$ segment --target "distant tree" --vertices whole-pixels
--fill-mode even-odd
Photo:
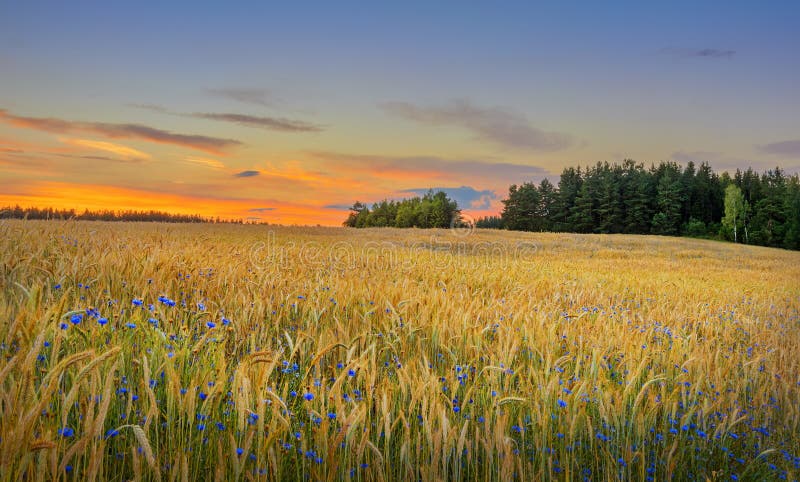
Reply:
[[[612,166],[605,162],[602,166],[598,165],[596,174],[598,178],[597,205],[596,209],[597,217],[597,223],[593,229],[594,232],[603,233],[617,233],[622,232],[624,219],[624,205],[621,198],[622,180],[622,169],[618,165]]]
[[[535,184],[528,182],[520,186],[512,185],[509,191],[509,195],[508,199],[503,200],[504,208],[502,213],[503,223],[509,229],[531,231],[540,229],[541,220],[538,213],[540,206],[540,196]]]
[[[753,212],[750,222],[752,242],[761,245],[778,247],[782,245],[785,232],[785,225],[786,219],[783,206],[786,195],[786,179],[783,172],[779,167],[763,174],[761,178],[761,191],[762,197],[752,206]]]
[[[504,227],[503,220],[501,216],[488,216],[476,219],[475,225],[477,228],[492,229],[503,229]]]
[[[555,206],[552,219],[553,229],[556,231],[575,231],[570,222],[574,205],[581,188],[583,181],[581,169],[569,167],[563,170],[559,180]]]
[[[582,233],[591,233],[597,224],[597,217],[596,208],[598,197],[597,177],[594,170],[587,171],[572,205],[569,216],[567,221],[568,231]]]
[[[681,181],[680,168],[674,163],[667,163],[659,166],[657,170],[657,175],[659,178],[656,189],[656,201],[657,211],[653,218],[652,225],[653,232],[657,234],[674,235],[678,234],[682,215],[684,196]]]
[[[79,214],[73,209],[57,209],[50,207],[43,208],[33,207],[24,208],[17,206],[0,208],[0,218],[9,218],[37,220],[60,219],[65,220],[70,219],[86,221],[114,221],[147,222],[194,223],[206,222],[210,223],[214,222],[214,218],[206,218],[197,214],[176,214],[153,210],[147,211],[125,210],[118,211],[108,210],[93,211],[88,209]],[[223,222],[235,222],[230,219]],[[218,222],[222,222],[217,218]]]
[[[623,167],[623,203],[625,212],[623,232],[635,234],[646,234],[650,232],[652,219],[654,215],[655,188],[651,176],[644,168],[643,164],[637,164],[630,160],[626,160]]]
[[[784,197],[783,210],[783,214],[785,221],[783,247],[790,249],[800,249],[800,179],[797,175],[793,175],[786,183],[786,189]]]
[[[747,202],[744,197],[740,188],[734,184],[730,184],[725,191],[725,214],[722,220],[722,227],[732,232],[734,242],[738,242],[738,233],[745,225],[744,221],[749,207]]]
[[[545,179],[537,185],[532,182],[510,185],[501,215],[477,219],[476,227],[532,231],[560,231],[579,232],[681,235],[697,237],[713,237],[769,246],[800,249],[800,180],[797,175],[788,176],[779,168],[758,175],[751,169],[736,171],[732,177],[727,171],[717,175],[706,162],[696,165],[692,161],[683,167],[674,162],[663,162],[646,169],[643,164],[627,159],[620,164],[598,163],[589,168],[569,167],[563,170],[557,186]],[[455,202],[448,199],[445,194],[430,191],[422,197],[374,204],[371,211],[364,206],[355,206],[345,224],[360,226],[391,225],[403,227],[445,227],[460,214]],[[30,216],[58,216],[49,212],[26,212]],[[727,196],[730,186],[738,189],[740,198]]]
[[[372,227],[391,227],[448,228],[454,220],[459,221],[461,211],[456,202],[448,197],[446,193],[442,191],[435,192],[431,190],[423,196],[410,198],[397,201],[393,200],[384,200],[374,203],[370,209],[365,204],[357,202],[350,208],[350,212],[343,225],[359,228]]]
[[[350,213],[347,218],[342,225],[349,227],[356,227],[359,215],[364,211],[368,210],[367,206],[357,200],[350,208]]]
[[[536,215],[539,219],[540,229],[544,231],[553,231],[556,223],[554,218],[557,211],[558,199],[558,192],[553,184],[546,178],[540,182],[538,189],[539,204]]]

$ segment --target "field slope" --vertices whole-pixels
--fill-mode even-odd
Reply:
[[[34,221],[7,221],[0,224],[0,474],[1,480],[251,480],[775,480],[800,476],[800,253],[707,241],[659,237],[408,230]]]

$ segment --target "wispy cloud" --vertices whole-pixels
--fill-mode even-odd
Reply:
[[[268,116],[258,116],[234,113],[217,113],[199,112],[189,113],[173,112],[163,106],[152,104],[141,104],[134,103],[126,105],[133,107],[163,114],[177,116],[235,123],[249,127],[286,132],[320,132],[324,130],[323,126],[299,120],[280,117]]]
[[[469,186],[463,186],[452,188],[442,187],[406,189],[401,191],[403,193],[412,193],[421,196],[428,192],[429,188],[435,192],[442,191],[446,193],[451,199],[455,200],[462,209],[474,209],[481,210],[490,208],[492,201],[498,198],[497,194],[491,190],[478,190]]]
[[[140,162],[141,160],[136,160],[116,158],[107,156],[95,155],[79,155],[60,153],[56,153],[55,155],[65,158],[74,159],[97,160],[111,162],[125,163],[136,162]]]
[[[319,159],[335,163],[337,170],[357,172],[360,176],[384,177],[393,181],[412,179],[467,180],[481,180],[494,183],[520,182],[541,179],[549,174],[545,169],[534,165],[463,159],[448,159],[432,156],[390,156],[355,154],[319,151],[312,151],[308,153]]]
[[[497,107],[479,107],[465,99],[457,99],[439,106],[420,106],[406,102],[389,102],[378,105],[388,114],[416,122],[433,125],[449,125],[461,127],[474,133],[478,139],[513,148],[529,149],[539,151],[554,151],[564,149],[574,144],[573,138],[569,134],[545,131],[533,126],[524,115]]]
[[[259,175],[260,173],[259,171],[251,170],[245,170],[234,174],[234,177],[241,178],[254,177]]]
[[[253,104],[264,106],[272,106],[275,102],[270,91],[266,89],[256,88],[215,88],[211,89],[206,89],[208,93],[215,96],[222,97],[237,101],[242,103]]]
[[[276,209],[275,207],[261,207],[259,208],[252,208],[247,210],[250,212],[255,212],[260,213],[277,210]]]
[[[213,137],[201,135],[180,134],[139,124],[127,123],[111,123],[72,121],[55,118],[43,118],[18,116],[0,108],[0,121],[11,125],[43,131],[62,134],[79,132],[105,136],[114,139],[122,138],[142,140],[157,143],[175,145],[217,154],[222,154],[226,149],[243,144],[236,140]]]
[[[225,165],[221,162],[215,159],[200,157],[186,157],[181,160],[188,163],[214,169],[224,169]]]
[[[767,154],[785,156],[794,159],[800,158],[800,139],[796,140],[790,140],[771,143],[757,146],[757,149],[762,152]]]
[[[722,154],[718,152],[706,151],[676,151],[671,154],[670,158],[673,160],[684,163],[690,162],[711,162],[721,158]]]
[[[735,50],[728,49],[706,48],[692,48],[670,47],[666,47],[661,50],[661,53],[677,57],[681,57],[692,58],[690,57],[700,58],[719,59],[723,58],[730,59],[736,54]]]
[[[171,112],[163,106],[155,104],[143,103],[130,103],[126,106],[137,108],[137,109],[148,110],[154,112],[161,113],[170,114]]]
[[[687,163],[691,161],[697,164],[703,162],[707,162],[715,171],[720,172],[726,171],[732,172],[738,169],[743,169],[752,168],[756,170],[766,170],[775,166],[763,160],[729,155],[723,152],[711,151],[676,151],[671,154],[670,158],[681,163]],[[788,172],[792,172],[787,165],[783,167]]]
[[[351,204],[329,204],[322,206],[327,209],[344,210],[342,211],[348,210],[353,206],[352,202]]]
[[[288,132],[319,132],[323,130],[322,126],[302,121],[277,117],[270,117],[258,116],[230,113],[192,113],[184,115],[191,117],[219,121],[230,122],[246,126],[251,127]]]
[[[108,152],[118,155],[125,159],[135,161],[147,160],[152,157],[148,154],[127,146],[110,142],[75,138],[59,138],[60,142],[70,145]]]

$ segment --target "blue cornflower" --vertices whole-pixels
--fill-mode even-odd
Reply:
[[[237,455],[240,456],[243,454],[244,450],[241,448],[237,448],[236,451]]]
[[[52,287],[56,290],[57,290],[61,289],[61,284],[57,284]]]
[[[135,306],[142,306],[143,302],[141,299],[136,299],[135,297],[132,301],[132,305]]]
[[[197,429],[200,431],[204,431],[205,429],[205,424],[201,423],[197,425]]]
[[[62,322],[59,326],[61,328],[59,329],[65,330],[69,327],[68,326],[67,324]]]
[[[127,323],[125,325],[127,328],[134,329],[136,328],[136,324],[131,322]]]
[[[73,314],[70,319],[71,323],[72,323],[75,325],[81,323],[83,316],[82,314]]]
[[[200,392],[199,394],[199,398],[203,401],[205,401],[207,398],[207,394],[203,392]]]
[[[106,432],[105,437],[106,439],[115,437],[115,436],[119,435],[119,431],[115,429],[111,429]]]
[[[560,399],[559,398],[557,402],[559,406],[560,407],[564,408],[567,407],[567,402],[564,401]]]
[[[226,326],[230,324],[230,320],[224,317],[222,319],[222,323],[225,327]]]
[[[337,416],[336,417],[336,413],[328,413],[328,418],[331,420],[335,420]]]
[[[102,317],[97,319],[97,323],[101,325],[105,325],[108,323],[108,319],[104,317]]]
[[[74,436],[74,431],[71,427],[65,427],[58,430],[58,434],[65,438],[69,438]]]
[[[206,324],[209,329],[212,329],[216,327],[216,324],[213,322],[210,321],[206,323]]]
[[[460,411],[460,407],[458,405],[454,405],[453,408],[453,412],[455,413],[459,413]]]
[[[356,375],[356,371],[353,369],[349,369],[348,372],[348,376],[353,377]]]
[[[314,397],[313,393],[307,393],[304,395],[304,399],[308,401],[310,401],[314,399]]]

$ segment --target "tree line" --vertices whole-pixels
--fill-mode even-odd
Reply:
[[[529,231],[679,235],[722,239],[766,246],[800,249],[800,180],[797,175],[788,176],[779,168],[759,174],[749,168],[745,171],[737,170],[732,177],[727,171],[719,175],[706,162],[697,166],[691,161],[683,168],[675,162],[662,162],[649,168],[632,160],[625,160],[620,164],[603,162],[587,168],[569,167],[563,170],[557,185],[544,178],[538,185],[530,182],[510,186],[501,215],[482,218],[476,222],[477,227]]]
[[[371,210],[366,204],[356,201],[350,209],[350,213],[343,225],[349,227],[361,228],[370,227],[393,227],[406,228],[410,227],[425,228],[450,228],[453,222],[459,220],[461,211],[456,202],[448,197],[446,193],[442,191],[434,193],[431,189],[426,195],[400,200],[384,200],[373,204]]]
[[[74,209],[58,209],[50,207],[45,208],[29,207],[24,208],[18,205],[14,206],[0,207],[0,219],[19,219],[42,220],[56,219],[65,220],[117,221],[144,222],[191,223],[228,223],[243,224],[244,220],[225,220],[218,218],[204,217],[198,214],[177,214],[153,210],[146,211],[126,210],[117,211],[109,210],[102,210],[92,211],[87,209],[82,212],[78,212]]]

